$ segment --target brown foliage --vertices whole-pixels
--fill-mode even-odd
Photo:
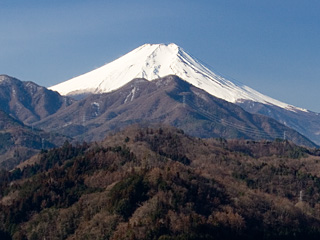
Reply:
[[[21,170],[1,173],[0,230],[16,239],[170,239],[297,239],[305,238],[314,239],[320,236],[320,208],[318,203],[320,191],[320,159],[312,150],[301,148],[286,142],[269,142],[227,141],[220,139],[203,140],[188,137],[181,131],[170,128],[163,127],[152,129],[130,129],[109,137],[102,144],[80,145],[76,146],[66,143],[62,148],[42,153],[38,162]]]

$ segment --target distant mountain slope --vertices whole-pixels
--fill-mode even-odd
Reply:
[[[315,112],[307,111],[291,111],[276,106],[268,105],[263,104],[247,100],[236,103],[247,111],[251,113],[257,114],[261,114],[272,118],[287,126],[296,130],[314,142],[320,145],[320,114]]]
[[[36,84],[32,82],[24,82],[12,77],[5,75],[0,75],[0,109],[12,116],[18,119],[26,124],[30,124],[40,120],[58,111],[59,109],[64,108],[69,105],[74,101],[67,97],[62,97],[56,92],[47,89]]]
[[[175,75],[195,86],[206,91],[212,95],[234,103],[244,99],[267,104],[274,105],[294,111],[298,109],[304,110],[271,98],[262,94],[247,86],[235,83],[216,74],[206,67],[202,63],[175,44],[146,44],[137,48],[116,60],[92,71],[51,87],[49,89],[57,91],[63,95],[73,95],[91,93],[99,93],[110,92],[123,86],[135,78],[143,78],[149,80],[153,80],[170,75]]]
[[[199,137],[212,137],[257,139],[268,139],[283,138],[285,132],[287,138],[299,144],[312,147],[317,146],[302,135],[272,119],[259,115],[252,115],[236,105],[217,98],[202,90],[175,76],[168,76],[152,81],[148,81],[144,79],[135,79],[121,88],[109,93],[99,94],[92,95],[68,107],[37,123],[37,127],[54,131],[74,137],[80,140],[98,140],[103,139],[106,133],[134,123],[166,123],[180,128],[189,134]]]
[[[61,145],[62,145],[64,141],[68,139],[68,138],[60,136],[56,134],[51,134],[38,130],[27,127],[20,122],[14,119],[2,111],[0,109],[0,169],[3,168],[11,169],[12,168],[21,162],[29,158],[37,153],[42,149],[46,149]]]

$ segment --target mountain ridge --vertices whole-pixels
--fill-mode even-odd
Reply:
[[[71,104],[74,100],[68,97],[62,96],[56,92],[52,91],[33,82],[29,81],[25,82],[9,76],[7,75],[0,75],[0,110],[2,110],[25,124],[29,125],[46,117]]]
[[[312,147],[317,147],[303,136],[270,118],[260,115],[254,115],[247,112],[237,105],[215,97],[203,90],[196,87],[184,80],[174,75],[171,75],[166,77],[151,81],[144,79],[136,79],[131,81],[121,88],[108,93],[98,94],[94,94],[87,97],[37,123],[36,126],[40,128],[47,128],[76,138],[81,141],[101,140],[107,133],[124,127],[134,123],[158,123],[160,122],[181,128],[187,133],[193,136],[209,138],[214,137],[255,139],[253,140],[266,139],[272,140],[276,138],[283,138],[283,133],[286,132],[288,139],[300,144]]]

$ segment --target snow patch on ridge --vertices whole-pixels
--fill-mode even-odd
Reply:
[[[138,90],[137,87],[134,87],[129,94],[129,96],[128,94],[124,102],[124,103],[128,102],[130,98],[130,101],[133,101],[137,90]]]

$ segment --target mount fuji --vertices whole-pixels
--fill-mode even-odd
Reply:
[[[169,44],[146,44],[139,47],[112,62],[94,70],[51,87],[49,89],[57,91],[62,95],[83,95],[109,92],[117,89],[123,86],[135,78],[143,78],[150,81],[170,75],[175,75],[214,96],[233,103],[241,102],[248,100],[265,104],[274,105],[286,109],[294,111],[296,110],[305,111],[304,109],[298,108],[271,98],[262,94],[247,86],[232,82],[214,73],[200,62],[174,43]]]
[[[62,95],[68,95],[77,98],[83,98],[88,95],[112,92],[119,89],[127,84],[134,79],[141,78],[151,81],[156,80],[171,75],[177,76],[192,85],[205,91],[213,96],[238,105],[250,113],[256,113],[270,117],[306,136],[318,144],[320,144],[320,114],[282,102],[267,96],[243,84],[233,82],[223,77],[216,74],[194,57],[175,44],[145,44],[137,48],[123,56],[99,68],[51,87],[49,89],[59,92]]]

